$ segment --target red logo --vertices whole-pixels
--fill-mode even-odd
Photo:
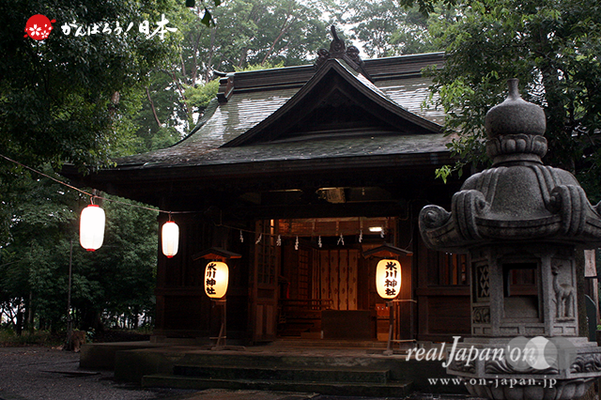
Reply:
[[[25,30],[26,34],[24,37],[30,36],[29,37],[35,40],[43,40],[47,38],[51,32],[53,28],[51,24],[57,21],[55,20],[50,20],[45,16],[40,14],[36,14],[29,18],[26,24]]]

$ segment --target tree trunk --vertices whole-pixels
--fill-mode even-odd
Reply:
[[[34,329],[34,318],[33,299],[33,295],[32,291],[30,291],[29,296],[28,309],[27,326],[30,332],[33,333]]]
[[[242,69],[244,66],[246,62],[248,52],[248,48],[246,47],[242,49],[239,62],[238,64],[238,68]]]
[[[208,60],[206,66],[204,80],[205,78],[205,83],[209,82],[211,79],[212,66],[214,54],[214,50],[216,37],[216,29],[215,27],[211,28],[210,46]]]
[[[267,60],[271,55],[275,47],[278,42],[287,31],[288,29],[292,24],[294,20],[294,16],[292,16],[292,18],[289,22],[290,15],[288,15],[285,20],[280,30],[279,34],[273,42],[270,48],[263,59],[260,65],[264,65]]]
[[[149,88],[147,85],[146,89],[147,97],[156,122],[159,128],[161,128],[162,125],[157,115],[154,103],[151,97]]]

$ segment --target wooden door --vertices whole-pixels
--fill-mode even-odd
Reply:
[[[314,293],[321,293],[320,300],[331,300],[331,308],[337,310],[357,310],[358,301],[357,297],[358,275],[358,249],[346,249],[326,250],[318,250],[319,255],[313,259],[315,263],[319,262],[319,265],[314,265],[313,271]]]
[[[274,220],[256,222],[256,242],[254,250],[254,267],[250,277],[251,296],[250,301],[250,323],[252,342],[274,341],[276,337],[277,327],[277,317],[278,285],[280,248],[276,246],[277,234]]]

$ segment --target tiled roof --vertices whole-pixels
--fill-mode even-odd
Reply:
[[[411,154],[445,152],[447,139],[438,133],[420,134],[355,136],[326,136],[315,139],[285,143],[267,143],[247,145],[240,147],[220,147],[245,133],[274,113],[296,94],[315,73],[306,67],[294,67],[275,70],[237,73],[233,75],[234,89],[226,102],[213,101],[198,125],[188,137],[171,147],[148,153],[117,159],[117,169],[132,169],[163,168],[171,166],[196,166],[268,161],[304,160],[379,155]],[[354,74],[367,88],[413,114],[440,125],[444,122],[444,115],[441,111],[423,110],[422,105],[429,95],[428,86],[430,82],[419,75],[419,68],[441,61],[441,55],[408,56],[366,61],[365,66],[373,79],[374,84],[359,74]],[[273,88],[267,85],[270,71],[275,83]],[[258,79],[251,79],[254,72]],[[286,73],[290,75],[286,85]]]
[[[345,157],[410,155],[445,152],[445,145],[448,140],[440,134],[424,134],[422,135],[387,136],[333,138],[310,141],[301,141],[278,143],[265,143],[239,147],[233,147],[205,149],[199,151],[199,147],[191,143],[157,151],[150,154],[129,157],[120,162],[118,168],[122,169],[135,168],[160,168],[184,166],[213,166],[221,164],[240,164],[252,162],[315,160],[339,159]]]

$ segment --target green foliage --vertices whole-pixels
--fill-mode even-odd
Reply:
[[[455,6],[459,3],[457,0],[445,0],[441,1],[437,0],[398,0],[401,7],[409,8],[412,7],[417,7],[422,14],[427,15],[434,12],[437,5],[444,5],[448,9],[449,9]]]
[[[46,2],[33,0],[25,2],[1,2],[0,7],[5,22],[0,32],[0,49],[4,57],[0,69],[0,152],[58,178],[53,170],[67,160],[78,165],[110,165],[112,157],[139,151],[144,146],[162,146],[180,135],[168,126],[152,137],[144,137],[134,117],[142,109],[146,87],[156,84],[149,79],[151,71],[169,66],[177,54],[181,35],[169,32],[163,41],[157,36],[149,40],[137,32],[138,24],[146,19],[153,25],[164,13],[170,17],[184,6],[174,0],[112,0],[100,2],[83,0]],[[125,221],[127,232],[111,227],[106,232],[106,243],[118,240],[131,246],[123,252],[115,251],[102,257],[85,253],[78,244],[77,225],[80,210],[89,200],[53,181],[37,176],[2,160],[0,164],[0,310],[13,322],[24,317],[29,326],[57,328],[66,321],[68,269],[71,241],[74,243],[72,297],[77,320],[82,321],[86,315],[105,311],[124,313],[126,309],[145,311],[152,307],[148,293],[152,292],[154,267],[156,263],[156,215],[137,215],[136,223],[122,216],[126,211],[114,209],[107,211],[107,218],[119,217]],[[61,25],[73,21],[83,26],[103,21],[125,25],[131,22],[136,28],[128,35],[104,34],[79,36],[63,34]],[[27,18],[39,13],[57,21],[49,38],[39,42],[22,36]],[[128,275],[121,286],[115,284],[110,277]],[[118,287],[134,299],[115,295],[113,287]]]
[[[429,19],[438,18],[440,14],[427,16],[420,12],[417,7],[402,8],[398,6],[396,0],[353,0],[343,3],[340,12],[336,15],[342,23],[351,25],[350,31],[352,32],[351,39],[360,41],[365,52],[369,58],[392,56],[437,51],[438,49],[433,42],[428,30]],[[444,12],[441,8],[437,6],[437,12]]]
[[[32,178],[29,173],[21,171],[15,182],[20,186],[12,191],[15,200],[9,204],[11,211],[10,240],[0,247],[0,310],[13,320],[16,307],[26,316],[30,314],[35,318],[27,322],[41,328],[60,328],[66,322],[69,254],[73,243],[72,306],[75,311],[76,323],[86,325],[92,323],[85,319],[92,315],[117,315],[126,314],[132,316],[148,312],[153,309],[152,298],[154,287],[157,247],[156,212],[130,207],[125,204],[106,202],[103,206],[107,216],[104,246],[93,253],[87,252],[78,244],[78,225],[79,211],[88,204],[89,200],[57,183],[45,178]]]
[[[188,105],[195,108],[201,112],[205,110],[211,100],[213,100],[217,94],[219,86],[219,79],[214,80],[210,81],[203,85],[193,86],[187,87],[186,90],[185,95]]]
[[[178,38],[168,34],[164,42],[157,37],[149,40],[142,35],[123,35],[109,34],[82,36],[66,35],[61,32],[61,24],[74,21],[85,26],[102,21],[120,21],[123,26],[132,21],[136,27],[142,20],[158,21],[161,15],[173,5],[169,0],[151,0],[140,2],[135,0],[87,1],[58,1],[50,3],[38,0],[23,2],[0,2],[0,12],[4,17],[3,28],[0,32],[0,51],[5,59],[0,65],[0,126],[2,130],[0,145],[4,154],[11,156],[18,155],[20,160],[30,165],[38,165],[48,161],[59,164],[66,159],[80,165],[85,163],[97,165],[106,164],[110,154],[110,145],[119,141],[112,123],[120,117],[121,107],[114,99],[116,93],[122,93],[144,82],[149,71],[175,55],[173,43]],[[29,16],[39,13],[56,20],[54,32],[45,41],[35,41],[17,34],[22,31]]]
[[[209,29],[197,24],[190,25],[185,33],[185,38],[182,56],[184,67],[190,77],[203,77],[204,82],[211,80],[210,71],[215,70],[231,72],[236,68],[244,68],[250,64],[264,64],[269,61],[273,66],[279,63],[286,65],[299,65],[307,62],[307,58],[313,56],[320,47],[326,46],[329,42],[325,36],[327,31],[325,23],[320,20],[321,13],[316,9],[309,7],[297,0],[232,0],[227,3],[227,7],[219,7],[213,14],[218,26]],[[196,81],[191,81],[187,84],[194,85]]]
[[[484,116],[488,109],[506,98],[506,79],[519,78],[522,97],[543,107],[547,117],[547,137],[550,149],[546,162],[575,172],[580,176],[598,176],[601,154],[598,131],[601,127],[601,95],[597,89],[601,81],[601,61],[597,58],[601,48],[601,6],[594,0],[564,0],[560,1],[532,0],[527,2],[510,0],[494,1],[469,1],[460,7],[456,19],[439,19],[433,27],[439,42],[446,49],[447,57],[444,69],[434,75],[435,102],[448,112],[446,127],[450,134],[460,133],[450,146],[465,162],[482,163],[484,159],[483,143],[485,139],[483,128]],[[599,185],[585,179],[584,183],[598,193]]]

